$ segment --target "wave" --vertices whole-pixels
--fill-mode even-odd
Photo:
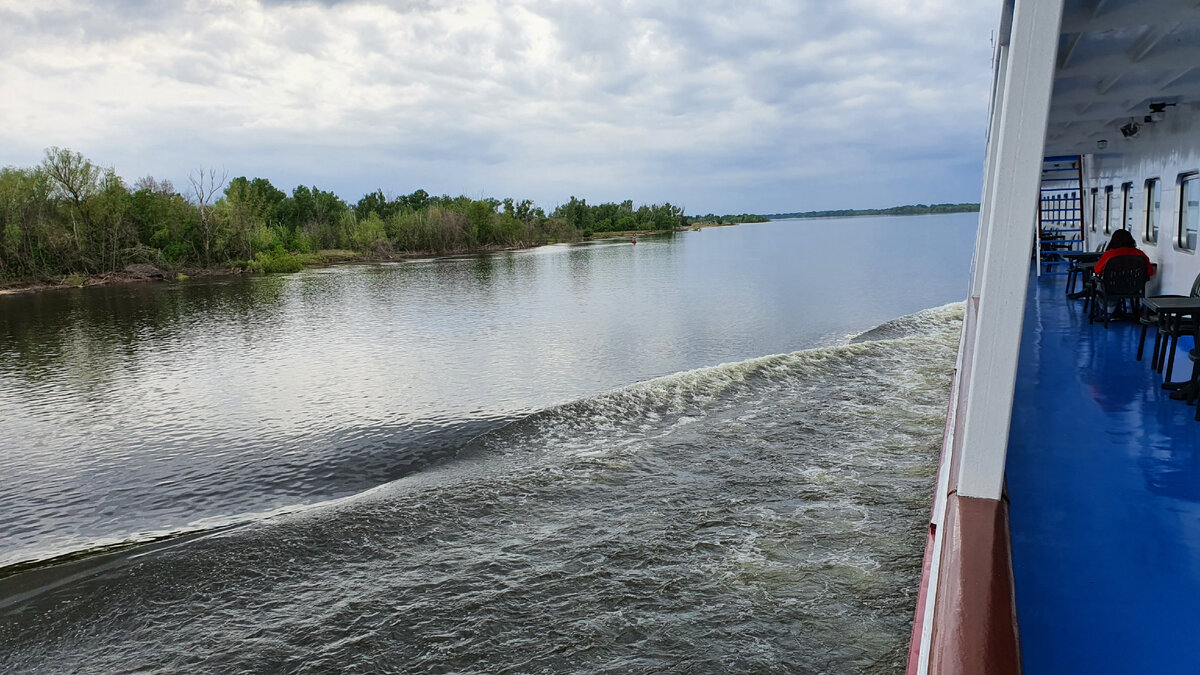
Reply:
[[[884,340],[923,335],[950,330],[955,330],[961,325],[965,312],[965,302],[956,302],[893,319],[851,338],[851,344],[871,341]]]
[[[506,446],[523,446],[533,434],[556,436],[560,447],[571,448],[579,443],[581,430],[589,430],[593,435],[652,422],[658,424],[667,419],[690,421],[689,414],[699,414],[721,400],[744,395],[751,391],[784,381],[820,381],[825,378],[863,378],[873,375],[882,346],[871,343],[938,338],[945,344],[955,344],[966,304],[959,302],[925,310],[893,320],[853,337],[848,344],[766,356],[686,371],[644,381],[593,397],[574,401],[538,412],[482,434],[463,447],[457,456],[464,457]]]
[[[939,308],[915,316],[890,338],[765,357],[673,374],[541,411],[474,437],[453,458],[349,498],[219,531],[104,552],[7,577],[5,587],[17,589],[0,616],[0,670],[314,670],[347,669],[492,671],[615,670],[771,671],[775,670],[889,672],[902,667],[928,507],[961,311]]]
[[[105,559],[139,554],[160,548],[164,542],[180,543],[251,524],[267,522],[295,514],[382,496],[428,478],[424,474],[470,471],[474,463],[496,457],[544,459],[544,452],[529,450],[550,448],[561,457],[605,457],[671,434],[748,398],[766,400],[782,389],[808,385],[815,390],[831,381],[851,382],[877,377],[879,363],[891,364],[896,359],[897,349],[884,343],[905,342],[908,353],[930,349],[929,338],[939,338],[943,348],[953,345],[963,316],[964,303],[955,303],[900,317],[853,337],[848,344],[773,355],[686,371],[644,381],[596,396],[577,400],[517,418],[473,436],[455,450],[439,449],[437,456],[405,470],[402,476],[354,494],[275,508],[268,511],[206,518],[174,529],[133,533],[126,537],[93,542],[82,547],[0,566],[0,580],[95,558]],[[924,377],[919,369],[908,375]],[[0,606],[7,604],[0,594]]]

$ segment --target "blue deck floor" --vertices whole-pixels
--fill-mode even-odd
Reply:
[[[1061,276],[1030,281],[1016,388],[1007,467],[1014,568],[1024,673],[1200,673],[1200,422],[1194,421],[1195,411],[1160,388],[1162,378],[1149,368],[1151,340],[1142,363],[1135,360],[1139,327],[1127,324],[1089,326],[1080,301],[1065,300]],[[1183,351],[1177,354],[1174,379],[1187,378],[1191,363]]]

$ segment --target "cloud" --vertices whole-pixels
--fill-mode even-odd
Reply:
[[[232,174],[263,175],[279,185],[318,184],[351,199],[373,189],[521,196],[551,207],[574,194],[594,200],[625,199],[686,203],[691,211],[770,211],[978,199],[994,7],[948,0],[765,0],[751,5],[720,0],[591,3],[556,0],[296,1],[224,0],[20,3],[0,0],[0,154],[6,163],[34,164],[46,145],[70,146],[132,178],[146,173],[178,180],[198,164],[226,166]]]

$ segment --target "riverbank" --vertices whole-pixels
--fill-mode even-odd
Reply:
[[[704,223],[694,223],[676,228],[675,232],[693,231],[697,231],[702,229],[722,227],[729,227],[741,225],[749,223],[734,222],[728,223],[702,222]]]
[[[193,278],[232,276],[244,273],[243,269],[232,267],[196,268],[182,268],[171,270],[163,270],[147,265],[132,265],[124,271],[112,273],[85,275],[79,274],[67,275],[59,279],[22,280],[0,284],[0,296],[63,289],[150,282],[177,281]]]
[[[147,264],[129,265],[124,271],[88,275],[74,274],[52,279],[25,280],[0,283],[0,296],[75,288],[154,282],[169,282],[200,278],[230,277],[246,274],[276,274],[278,270],[258,270],[251,267],[253,263],[235,261],[212,267],[186,267],[162,269]],[[460,250],[440,252],[423,251],[379,254],[366,254],[347,250],[331,249],[309,254],[285,254],[300,267],[294,270],[325,267],[339,264],[389,262],[414,259],[493,253],[505,251],[530,249],[548,244],[540,244],[510,246],[494,245]]]
[[[702,223],[694,223],[678,226],[671,230],[650,231],[646,230],[630,230],[596,233],[590,236],[584,237],[580,241],[598,241],[612,239],[624,239],[639,236],[647,238],[656,235],[685,232],[718,227],[729,227],[746,224],[738,222],[734,223],[723,223],[706,222]]]
[[[146,264],[128,266],[124,271],[90,275],[74,274],[52,279],[25,280],[0,283],[0,296],[14,294],[87,287],[151,282],[180,281],[196,278],[226,277],[247,274],[279,273],[285,270],[254,269],[254,262],[233,261],[220,266],[208,267],[187,267],[162,269]],[[299,267],[288,271],[350,263],[376,263],[428,258],[483,254],[532,249],[552,244],[632,238],[639,235],[645,237],[673,232],[638,230],[599,233],[579,239],[523,245],[493,245],[441,252],[425,251],[366,254],[349,250],[331,249],[309,254],[286,253],[290,261],[294,261]],[[674,233],[710,227],[725,227],[740,223],[705,223],[676,228]]]

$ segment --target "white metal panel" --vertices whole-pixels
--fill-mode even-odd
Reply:
[[[1008,48],[1003,45],[996,45],[993,86],[994,90],[988,130],[988,140],[985,152],[984,183],[981,204],[989,202],[992,187],[994,180],[996,160],[995,145],[992,135],[998,132],[1000,116],[1000,95],[1005,87],[1008,59]],[[989,230],[989,224],[981,209],[977,230],[976,243],[972,257],[969,292],[981,287],[982,260],[986,253]]]
[[[979,287],[971,290],[979,299],[978,320],[965,410],[959,412],[964,436],[959,467],[958,495],[998,500],[1001,495],[1030,256],[1034,234],[1031,217],[1038,198],[1048,114],[1058,49],[1063,0],[1021,0],[1016,3],[1003,92],[1000,102],[999,134],[993,131],[995,169],[981,209],[981,222],[986,222],[987,240]]]

